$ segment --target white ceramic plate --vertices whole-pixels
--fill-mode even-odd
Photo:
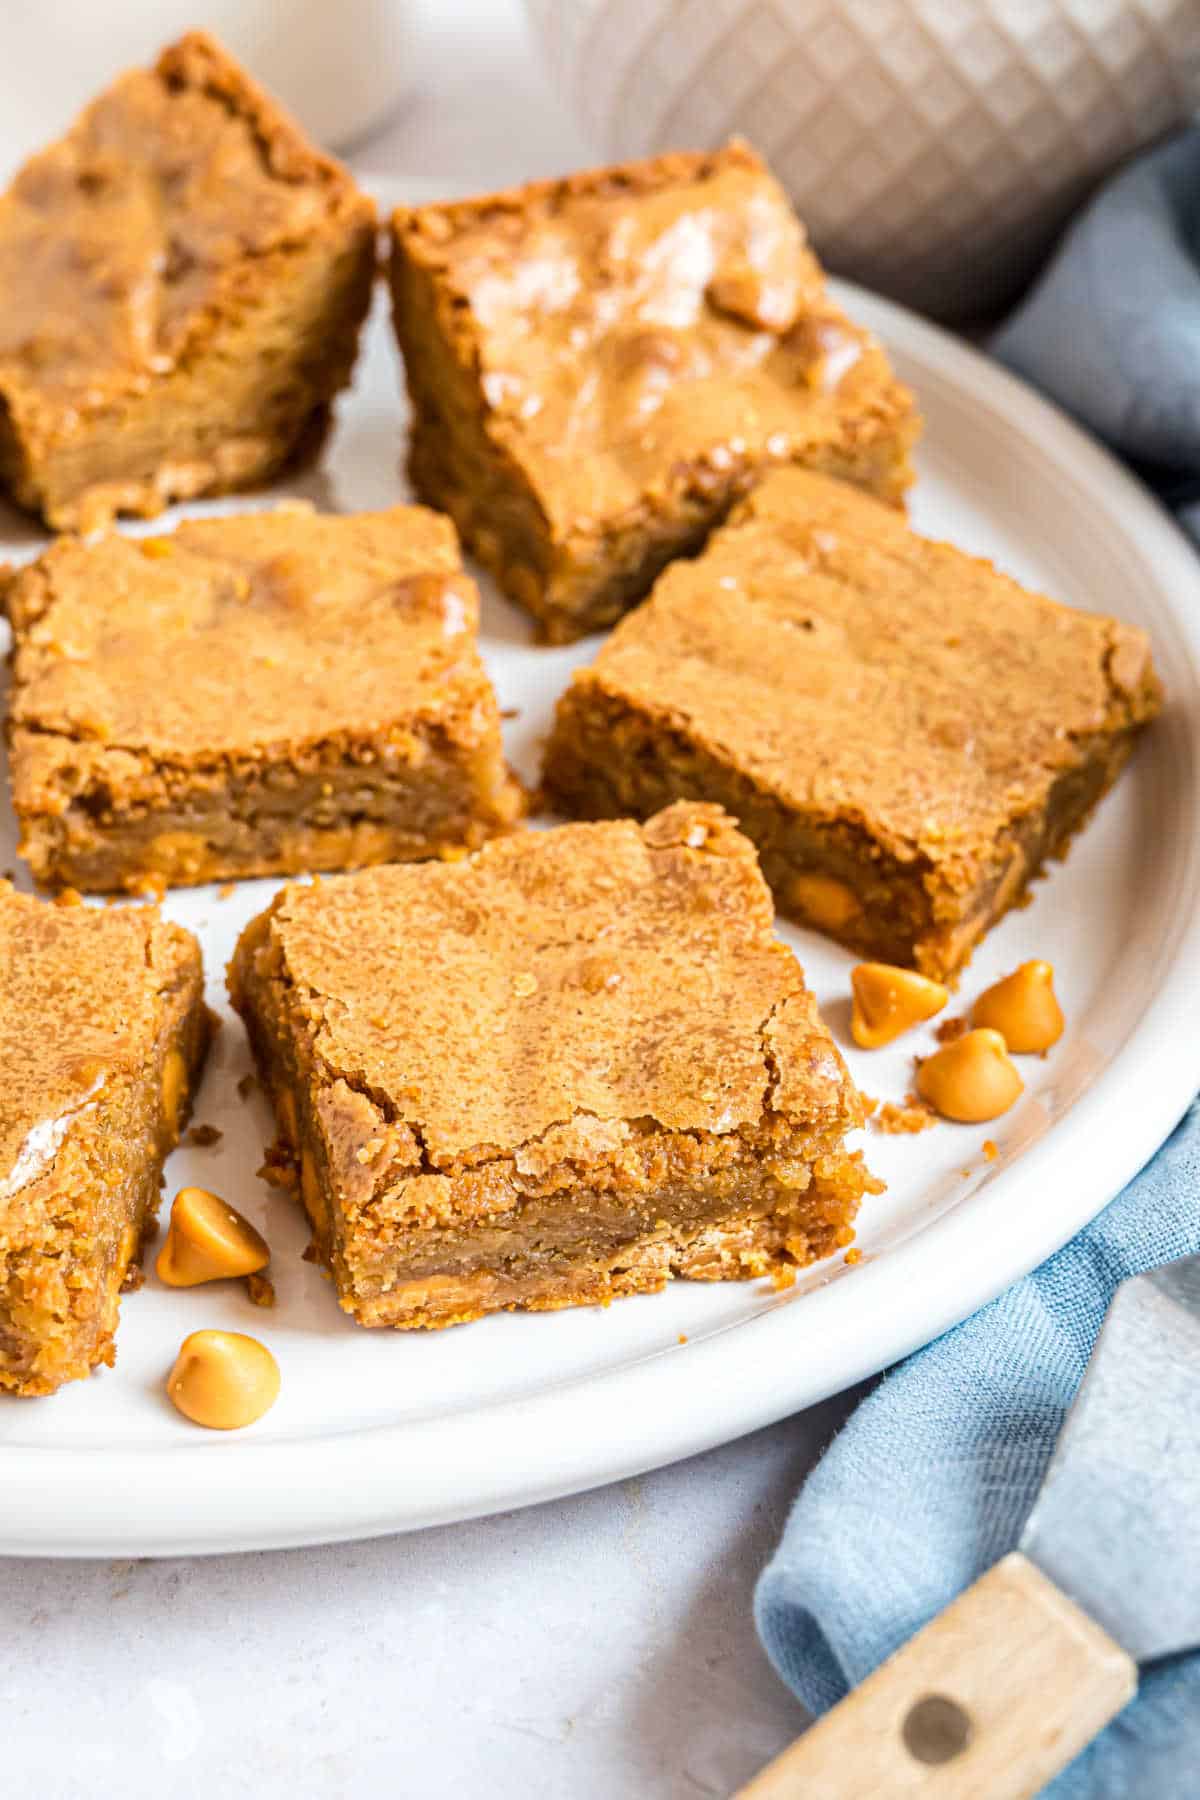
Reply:
[[[1200,854],[1194,826],[1200,809],[1200,565],[1166,518],[1123,470],[1047,405],[966,347],[878,299],[847,289],[845,304],[878,331],[919,393],[928,420],[914,518],[1072,603],[1112,612],[1149,627],[1171,700],[1167,713],[1070,857],[977,953],[958,1004],[1030,954],[1054,961],[1070,1030],[1046,1060],[1025,1060],[1026,1096],[993,1127],[942,1126],[909,1140],[869,1134],[864,1148],[890,1190],[862,1210],[857,1267],[832,1258],[782,1295],[766,1284],[688,1285],[600,1309],[495,1318],[434,1335],[365,1332],[339,1312],[327,1281],[300,1256],[308,1235],[296,1208],[255,1179],[271,1126],[262,1096],[239,1099],[238,1079],[251,1068],[243,1032],[224,1000],[223,969],[242,923],[268,902],[274,883],[247,883],[223,901],[214,888],[171,893],[166,909],[203,938],[211,1003],[226,1015],[194,1116],[223,1130],[219,1147],[178,1151],[167,1168],[167,1198],[186,1181],[213,1187],[258,1222],[272,1244],[278,1308],[255,1310],[237,1284],[170,1292],[150,1278],[124,1305],[117,1368],[39,1402],[0,1401],[0,1551],[28,1553],[154,1555],[288,1545],[396,1531],[517,1506],[626,1476],[726,1441],[839,1390],[936,1336],[1046,1256],[1097,1212],[1168,1133],[1200,1081]],[[344,400],[325,466],[290,487],[340,511],[388,505],[398,497],[402,430],[398,366],[381,299],[353,395]],[[171,1409],[162,1384],[182,1336],[204,1325],[254,1331],[271,1344],[283,1371],[282,1398],[264,1421],[240,1435],[207,1435]],[[483,647],[503,705],[519,709],[508,740],[515,764],[531,777],[556,694],[596,643],[559,650],[532,648],[525,618],[488,592]],[[785,930],[843,1047],[850,956],[813,933]],[[900,1099],[928,1030],[888,1052],[847,1054],[868,1093]],[[0,557],[33,554],[40,535],[0,514]],[[15,862],[7,804],[0,825],[0,868]]]

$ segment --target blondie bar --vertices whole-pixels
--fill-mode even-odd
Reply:
[[[0,1116],[0,1391],[41,1396],[113,1359],[119,1293],[136,1265],[158,1205],[163,1162],[185,1123],[210,1037],[210,1017],[203,1003],[200,949],[195,938],[148,907],[112,909],[52,905],[16,893],[0,882],[0,1010],[4,1095]]]
[[[918,425],[915,407],[877,342],[836,307],[786,196],[754,152],[737,141],[712,154],[675,154],[457,203],[402,209],[393,217],[393,306],[414,413],[409,472],[419,495],[454,515],[468,547],[539,621],[545,638],[564,641],[610,623],[646,590],[669,559],[695,550],[736,497],[769,465],[794,462],[835,472],[897,502],[911,478],[908,453]]]
[[[861,1104],[791,953],[773,937],[771,903],[751,846],[717,808],[681,805],[650,820],[519,833],[454,864],[382,868],[284,892],[245,929],[229,971],[232,1000],[244,1018],[281,1134],[267,1171],[298,1184],[320,1256],[331,1267],[342,1306],[364,1324],[414,1327],[452,1325],[501,1308],[551,1309],[661,1288],[672,1274],[715,1281],[801,1266],[849,1242],[860,1196],[878,1188],[843,1138],[862,1119]]]
[[[1145,634],[1112,619],[1070,609],[1022,588],[987,562],[915,534],[895,512],[842,483],[799,470],[773,473],[744,501],[699,559],[667,570],[644,607],[622,623],[591,667],[578,671],[558,708],[543,775],[549,798],[577,817],[647,816],[672,799],[720,802],[754,841],[781,909],[875,960],[907,963],[938,979],[954,974],[980,936],[1017,902],[1048,858],[1061,853],[1129,757],[1139,728],[1159,710],[1160,692]]]
[[[21,851],[39,882],[88,890],[154,891],[168,884],[325,869],[458,852],[513,824],[522,796],[503,759],[497,701],[477,653],[477,590],[463,573],[451,521],[420,507],[399,507],[376,514],[321,516],[295,502],[272,511],[183,523],[171,536],[138,540],[112,532],[88,542],[60,537],[38,561],[0,580],[15,639],[8,729],[14,805],[21,828]]]
[[[0,485],[55,528],[88,531],[119,513],[153,515],[172,499],[244,488],[270,476],[301,445],[315,440],[334,394],[348,381],[376,267],[375,210],[339,165],[320,153],[209,37],[194,32],[163,53],[154,68],[124,75],[91,105],[64,138],[26,163],[0,201]]]

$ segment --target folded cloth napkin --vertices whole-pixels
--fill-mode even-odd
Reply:
[[[757,1584],[756,1613],[760,1635],[780,1675],[815,1714],[831,1706],[1017,1542],[1110,1299],[1121,1279],[1200,1248],[1200,1102],[1146,1168],[1097,1219],[1042,1267],[882,1379],[837,1436],[795,1502],[779,1548]],[[1200,1654],[1165,1659],[1143,1671],[1140,1695],[1048,1790],[1057,1800],[1195,1800],[1200,1788]],[[1180,1570],[1181,1579],[1196,1583],[1200,1570]]]
[[[1053,397],[1134,464],[1195,535],[1200,537],[1200,127],[1193,127],[1132,164],[1107,185],[1073,225],[1045,275],[992,342],[991,351]]]
[[[813,1713],[831,1706],[1016,1543],[1115,1286],[1129,1275],[1200,1249],[1200,1101],[1157,1155],[1097,1220],[1031,1276],[887,1375],[856,1410],[805,1485],[755,1595],[758,1630],[778,1672]],[[1200,538],[1200,130],[1192,130],[1132,165],[1109,185],[1076,222],[1037,288],[999,335],[992,348],[1131,459]],[[1195,1800],[1200,1791],[1200,1654],[1172,1657],[1144,1671],[1139,1696],[1046,1792],[1060,1800]],[[1200,1582],[1200,1570],[1181,1570],[1181,1580]]]

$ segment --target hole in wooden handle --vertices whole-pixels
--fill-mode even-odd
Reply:
[[[944,1695],[926,1695],[913,1705],[904,1721],[902,1733],[906,1748],[917,1761],[927,1765],[939,1765],[951,1761],[965,1750],[971,1741],[972,1727],[970,1717],[958,1703]]]

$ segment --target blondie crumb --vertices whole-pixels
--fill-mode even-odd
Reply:
[[[265,1160],[256,1172],[257,1178],[270,1186],[290,1191],[298,1186],[298,1177],[295,1165],[288,1152],[278,1142],[269,1148]]]
[[[255,1306],[263,1308],[273,1308],[276,1304],[276,1291],[273,1283],[265,1273],[257,1272],[245,1276],[245,1284],[248,1297]]]
[[[877,1115],[872,1118],[871,1122],[875,1129],[890,1135],[919,1134],[938,1123],[937,1115],[914,1094],[909,1094],[903,1104],[888,1101],[882,1104]]]

